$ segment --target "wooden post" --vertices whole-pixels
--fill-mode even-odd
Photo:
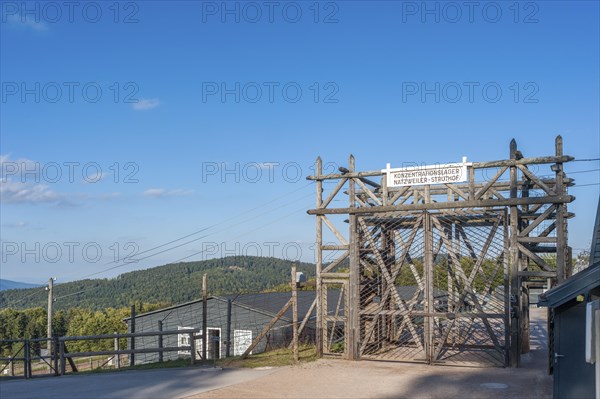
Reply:
[[[424,261],[425,293],[425,311],[428,313],[434,313],[433,299],[434,295],[433,290],[434,281],[433,274],[433,255],[432,240],[433,236],[431,219],[431,215],[424,211],[424,227],[423,231],[424,243]],[[433,317],[425,317],[424,323],[425,331],[424,341],[425,345],[425,353],[428,363],[432,364],[434,360],[433,337],[434,328]]]
[[[51,366],[53,357],[52,346],[52,340],[53,332],[52,325],[53,303],[53,283],[54,279],[51,277],[48,281],[48,286],[47,288],[48,292],[47,315],[47,349],[48,355],[50,357],[47,368],[49,372],[52,368]]]
[[[53,278],[49,278],[48,283],[48,288],[47,286],[48,293],[47,316],[47,336],[48,338],[52,337],[52,324],[53,302]],[[48,345],[48,349],[50,349],[51,344],[49,340]]]
[[[321,275],[322,265],[322,226],[323,224],[321,216],[316,216],[316,223],[315,263],[316,271],[316,305],[317,309],[316,314],[316,333],[315,340],[317,357],[322,357],[323,353],[323,328],[322,324],[323,310],[323,305],[321,301],[322,291],[323,288]],[[323,203],[322,199],[323,191],[323,182],[320,178],[322,171],[322,161],[319,156],[316,161],[315,175],[317,179],[316,182],[316,208],[318,209],[322,207]]]
[[[254,339],[250,345],[242,355],[240,359],[245,359],[250,353],[267,334],[274,325],[283,315],[290,307],[292,304],[292,299],[290,299],[270,322],[266,325],[258,336]]]
[[[360,338],[359,331],[359,318],[360,306],[359,277],[358,230],[357,215],[351,214],[349,217],[349,226],[350,230],[349,237],[349,287],[344,311],[347,317],[345,334],[346,338],[345,352],[348,359],[355,360],[359,360],[359,342]],[[349,179],[349,208],[355,208],[356,204],[355,183],[354,179]],[[355,159],[353,155],[349,155],[349,169],[350,173],[355,173]]]
[[[135,304],[131,306],[130,331],[130,333],[135,333],[136,331],[135,321],[136,317],[136,313]],[[131,353],[130,356],[130,362],[129,366],[132,367],[135,365],[135,353]],[[131,337],[130,340],[130,348],[131,350],[135,350],[135,337]]]
[[[204,273],[202,279],[202,306],[203,310],[202,315],[202,352],[201,350],[202,362],[207,360],[207,301],[207,275],[208,274]]]
[[[231,337],[232,315],[232,300],[228,298],[227,307],[227,321],[226,342],[226,357],[230,357],[231,355]]]
[[[567,278],[566,271],[567,240],[566,227],[566,204],[556,204],[556,224],[557,246],[556,260],[557,282],[559,284]],[[564,195],[566,192],[564,185],[564,181],[563,162],[557,162],[553,168],[556,174],[556,185],[555,187],[556,195]],[[555,156],[563,156],[563,142],[562,138],[559,134],[555,140]]]
[[[529,353],[530,349],[530,335],[529,302],[529,288],[527,284],[521,283],[521,317],[520,321],[521,337],[521,354]]]
[[[504,366],[508,366],[510,365],[512,353],[511,352],[511,307],[510,297],[511,293],[510,284],[512,275],[509,274],[511,269],[510,265],[511,260],[509,258],[511,257],[510,244],[510,235],[509,216],[506,207],[504,210],[504,219],[503,223],[504,231],[504,250],[503,263],[504,281],[503,279],[504,287],[504,316],[505,338]]]
[[[31,366],[30,341],[25,339],[24,344],[24,376],[26,379],[31,378]]]
[[[469,193],[468,195],[470,200],[476,199],[475,198],[475,187],[474,189],[475,183],[475,175],[473,166],[468,166],[468,170],[469,178],[468,176],[469,182]]]
[[[573,254],[572,247],[571,247],[567,245],[566,248],[566,270],[565,268],[566,278],[567,278],[571,277],[573,273]],[[565,224],[567,223],[565,219]]]
[[[114,339],[114,350],[117,351],[119,350],[119,340],[118,333],[119,332],[115,331],[115,335],[117,335]],[[119,354],[115,354],[114,363],[116,369],[120,369],[120,356]]]
[[[193,365],[195,364],[195,360],[196,350],[194,333],[192,332],[189,333],[190,351],[191,365]]]
[[[510,363],[511,367],[519,367],[520,361],[520,320],[519,315],[521,310],[519,305],[520,299],[520,280],[518,275],[519,267],[519,260],[520,256],[518,246],[518,222],[519,224],[518,206],[511,206],[510,209],[510,321],[510,329],[511,333],[510,348]],[[517,181],[518,179],[516,166],[510,166],[510,198],[517,198]],[[514,139],[510,143],[510,160],[516,160],[517,156],[517,145]]]
[[[53,350],[52,354],[53,354],[52,358],[53,362],[54,374],[55,376],[59,376],[59,360],[58,351],[59,343],[59,339],[57,336],[53,337]]]
[[[163,335],[158,335],[158,348],[161,349],[163,348]],[[158,331],[161,332],[163,331],[163,322],[162,320],[158,320]],[[163,362],[163,351],[159,351],[158,354],[158,360],[159,362]]]
[[[557,253],[558,279],[563,280],[570,274],[569,253],[567,242],[567,206],[576,198],[566,193],[573,180],[566,177],[562,168],[564,163],[572,161],[573,157],[563,155],[562,139],[557,136],[555,156],[525,158],[518,149],[515,139],[510,142],[510,159],[472,163],[468,170],[468,182],[444,185],[393,187],[385,186],[385,170],[357,172],[352,157],[348,168],[339,168],[339,173],[322,174],[318,158],[316,175],[307,177],[317,183],[317,206],[306,213],[316,216],[317,236],[317,339],[320,354],[327,354],[328,330],[334,318],[327,317],[326,303],[328,284],[344,286],[345,314],[343,319],[345,358],[357,359],[366,348],[376,357],[381,356],[376,351],[388,336],[396,338],[393,328],[404,328],[393,317],[409,318],[422,312],[411,307],[407,309],[407,315],[400,314],[392,301],[384,301],[371,312],[370,304],[361,302],[356,289],[363,266],[370,271],[372,262],[362,262],[361,255],[376,250],[381,257],[373,267],[381,269],[382,275],[391,273],[388,265],[403,266],[392,262],[392,248],[387,248],[389,226],[397,222],[402,229],[408,228],[418,211],[430,212],[429,227],[425,234],[434,233],[423,257],[436,257],[444,244],[448,249],[448,253],[460,257],[461,248],[479,261],[479,271],[475,270],[468,288],[463,283],[466,277],[460,266],[449,264],[448,271],[448,312],[462,313],[460,308],[471,294],[480,274],[486,279],[486,291],[497,284],[486,268],[486,258],[494,255],[504,269],[504,311],[493,309],[476,300],[474,305],[485,317],[473,321],[486,328],[487,334],[497,350],[503,352],[505,366],[519,367],[521,353],[528,349],[528,308],[527,282],[542,277],[557,276],[540,254]],[[469,226],[489,228],[490,222],[485,215],[500,210],[504,211],[504,252],[500,241],[493,252],[486,255],[484,251],[477,255],[479,244],[472,240]],[[339,239],[341,234],[329,219],[329,215],[348,215],[349,241],[342,240],[344,245],[323,245],[322,224],[326,224]],[[333,268],[341,262],[329,266],[324,251],[336,249],[345,250],[349,258],[350,273],[337,273]],[[444,337],[443,344],[464,345],[467,351],[473,349],[460,338],[472,328],[466,323],[454,322],[449,341]],[[443,348],[430,339],[437,336],[435,325],[427,325],[412,336],[424,340],[431,358],[430,347]],[[423,291],[427,290],[426,306],[430,312],[437,308],[430,282],[423,280],[420,284]],[[348,191],[341,191],[349,196],[349,205],[330,205],[339,191],[346,183]],[[556,176],[535,175],[530,165],[550,165]],[[487,182],[476,182],[475,175],[490,168],[499,168]],[[452,228],[441,227],[433,211],[443,211],[449,217]],[[373,229],[376,249],[361,248],[363,238]],[[383,177],[382,184],[373,191],[364,186],[367,177]],[[337,181],[337,185],[323,202],[323,185]],[[431,280],[435,271],[427,263],[423,279]],[[503,325],[488,322],[489,317],[503,317]],[[378,283],[382,289],[395,283],[388,278]],[[360,318],[361,311],[369,316],[369,320]],[[539,265],[530,271],[529,262]],[[368,343],[364,342],[362,334],[368,337]],[[509,173],[509,181],[502,180]],[[374,188],[377,183],[366,183]],[[438,353],[434,351],[433,362]]]
[[[60,341],[59,352],[60,350],[60,375],[65,375],[66,373],[66,367],[65,348],[65,343],[64,341]]]
[[[298,336],[300,336],[310,318],[310,316],[313,312],[316,306],[317,297],[312,303],[302,321],[299,326],[298,331]],[[291,342],[288,346],[288,348],[292,348],[293,346],[293,342]]]
[[[529,353],[530,349],[530,328],[529,305],[529,288],[526,282],[525,284],[521,282],[521,292],[520,296],[521,304],[521,317],[520,321],[521,335],[520,337],[521,341],[521,354]],[[529,190],[531,186],[531,181],[528,176],[524,175],[523,178],[523,183],[521,193],[521,198],[529,198]],[[528,269],[529,265],[529,258],[522,254],[521,258],[519,272]],[[519,231],[522,231],[528,227],[529,221],[521,219],[519,225]],[[529,213],[529,205],[527,204],[522,207],[524,213]],[[529,237],[529,234],[524,235]]]
[[[292,264],[291,272],[292,282],[291,280],[292,288],[292,298],[293,302],[292,306],[293,312],[293,351],[294,361],[299,362],[298,334],[298,310],[297,295],[296,272],[297,268],[296,267],[296,263]]]

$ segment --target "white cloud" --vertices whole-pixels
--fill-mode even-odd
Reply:
[[[120,197],[120,193],[115,192],[94,194],[70,192],[66,193],[53,190],[45,183],[64,183],[69,182],[71,178],[68,171],[62,168],[60,164],[56,162],[45,164],[24,158],[12,160],[10,155],[0,155],[0,203],[5,204],[57,204],[63,206],[70,206],[77,205],[86,200],[110,200]],[[86,183],[97,182],[105,178],[108,174],[103,172],[99,172],[92,175],[87,176]],[[52,173],[52,179],[45,175],[45,167],[52,164]],[[59,181],[53,180],[55,175],[59,177]],[[54,172],[55,168],[59,172]]]
[[[66,202],[64,195],[49,189],[48,186],[41,184],[31,184],[19,182],[15,182],[10,179],[0,181],[0,201],[3,203],[28,203],[32,204],[39,203],[55,203]]]
[[[22,182],[31,181],[40,182],[42,171],[42,165],[38,162],[23,158],[12,160],[9,154],[1,155],[0,153],[0,181],[3,182],[13,177]]]
[[[162,188],[153,188],[146,190],[142,193],[144,196],[158,198],[173,196],[182,196],[189,195],[194,191],[190,190],[185,190],[181,189],[169,190]]]
[[[137,103],[133,103],[132,106],[134,110],[147,110],[152,109],[157,107],[161,104],[160,103],[159,99],[154,98],[156,99],[140,99]]]
[[[47,24],[41,21],[35,21],[35,15],[25,15],[23,16],[15,14],[11,14],[6,16],[5,21],[7,26],[20,27],[25,29],[29,29],[40,32],[48,29]]]
[[[2,224],[3,227],[14,228],[23,228],[27,226],[28,225],[26,222],[22,221],[18,221],[14,223]]]

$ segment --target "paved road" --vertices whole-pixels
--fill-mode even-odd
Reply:
[[[242,369],[214,370],[198,368],[129,371],[114,373],[75,375],[0,382],[0,399],[38,398],[58,399],[81,398],[130,398],[134,399],[163,398],[281,398],[431,398],[439,399],[456,398],[490,399],[523,398],[548,399],[552,398],[552,378],[546,373],[547,361],[545,322],[545,309],[531,309],[531,353],[522,356],[521,368],[475,368],[365,361],[356,362],[325,359],[297,366],[258,370]]]
[[[114,373],[106,373],[37,378],[29,380],[13,380],[0,382],[0,398],[5,399],[39,398],[56,399],[83,398],[125,398],[136,399],[165,398],[180,398],[249,381],[266,376],[275,371],[275,369],[232,369],[228,370],[193,368],[125,371]]]

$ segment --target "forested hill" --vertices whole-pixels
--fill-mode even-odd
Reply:
[[[201,298],[202,273],[207,273],[207,283],[209,295],[216,295],[259,292],[270,289],[290,280],[291,261],[267,257],[234,256],[218,259],[172,264],[126,273],[111,279],[88,279],[54,285],[55,309],[66,309],[77,307],[99,310],[111,307],[119,307],[131,305],[135,302],[154,303],[167,303],[174,304]],[[0,307],[19,309],[34,307],[45,307],[47,303],[47,293],[43,286],[39,288],[10,290],[0,292]],[[297,264],[298,271],[303,271],[308,278],[314,276],[315,265],[301,262]]]

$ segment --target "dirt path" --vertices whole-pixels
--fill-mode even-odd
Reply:
[[[193,396],[187,399],[212,398],[389,398],[547,398],[552,398],[552,379],[546,372],[545,324],[543,309],[535,309],[532,313],[532,329],[531,352],[522,357],[522,367],[518,369],[502,368],[475,368],[367,361],[350,361],[325,359],[297,366],[280,368],[271,374],[245,383],[239,384]]]

